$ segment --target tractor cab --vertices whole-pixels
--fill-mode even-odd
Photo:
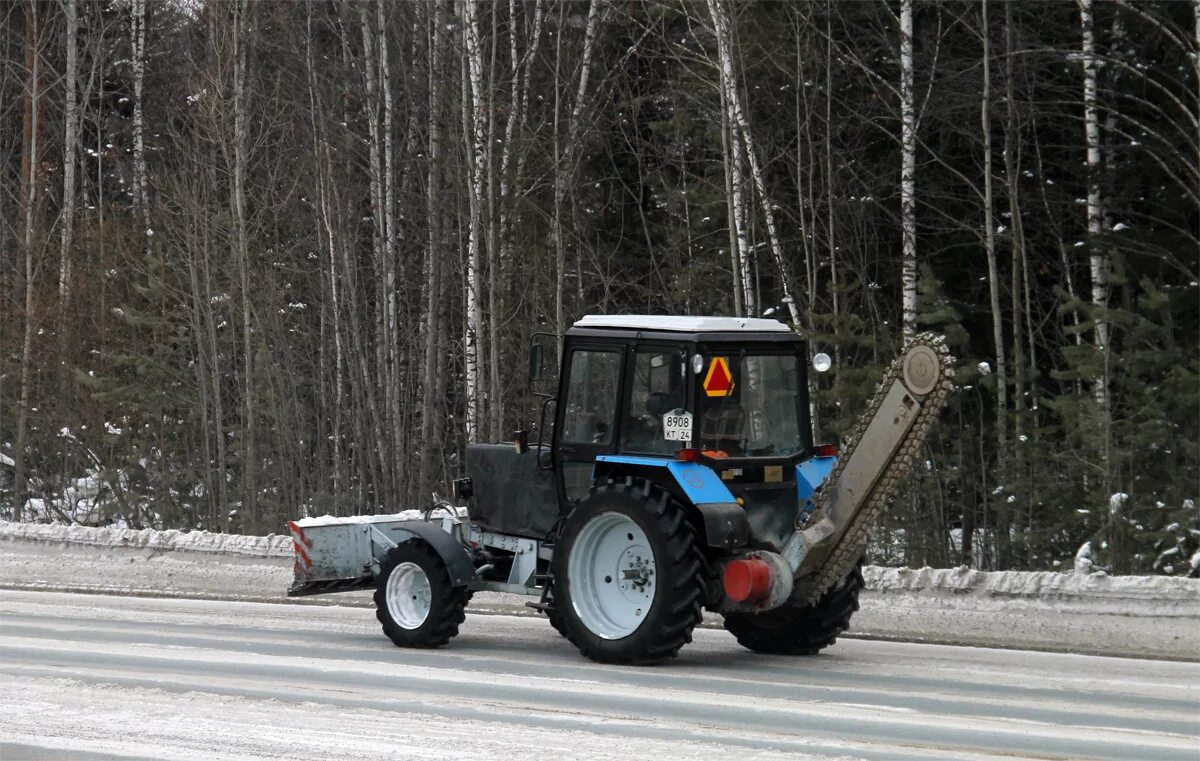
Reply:
[[[507,445],[473,445],[467,451],[467,471],[473,493],[472,519],[498,531],[548,538],[564,515],[601,481],[631,477],[654,485],[685,506],[705,544],[726,549],[749,545],[778,550],[792,532],[799,510],[820,478],[797,482],[797,466],[814,458],[807,392],[807,344],[784,324],[768,319],[667,316],[586,316],[566,331],[556,395],[548,399],[540,442],[527,450]],[[550,353],[534,350],[530,378],[542,377],[541,357]]]
[[[592,467],[600,457],[610,470],[618,462],[636,463],[646,459],[689,458],[725,472],[791,466],[807,457],[813,447],[807,400],[805,344],[797,333],[775,320],[708,317],[588,316],[580,320],[566,333],[552,448],[554,465],[560,472],[566,499],[575,499],[586,493],[592,481]]]

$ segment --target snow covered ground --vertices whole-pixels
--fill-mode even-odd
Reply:
[[[79,759],[398,759],[573,758],[584,759],[868,759],[872,761],[922,761],[1023,758],[1195,761],[1200,722],[1200,664],[861,640],[846,640],[817,657],[792,659],[755,655],[739,648],[727,633],[704,628],[673,662],[650,668],[607,667],[584,660],[542,620],[504,615],[470,616],[449,647],[432,651],[397,649],[380,636],[371,613],[357,608],[0,590],[0,759]]]
[[[872,638],[1200,661],[1200,580],[1164,577],[1138,577],[1016,572],[986,573],[961,569],[901,569],[868,567],[861,611],[853,618],[851,636]],[[254,537],[191,532],[89,528],[0,522],[0,588],[46,590],[361,607],[371,606],[369,593],[355,592],[290,600],[283,595],[292,577],[291,538],[285,535]],[[517,596],[479,594],[468,610],[534,616]],[[719,628],[719,617],[710,616],[705,625]],[[362,610],[356,615],[373,624],[373,615]]]

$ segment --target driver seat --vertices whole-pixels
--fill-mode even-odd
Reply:
[[[736,404],[726,404],[723,409],[711,409],[706,411],[701,420],[701,431],[700,440],[704,448],[734,452],[740,454],[745,436],[743,432],[746,416],[741,406]]]

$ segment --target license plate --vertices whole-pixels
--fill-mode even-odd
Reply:
[[[663,417],[663,436],[665,440],[686,442],[691,440],[692,434],[693,415],[689,412],[683,411],[666,413]]]

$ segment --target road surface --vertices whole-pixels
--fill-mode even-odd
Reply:
[[[0,591],[0,757],[7,761],[30,759],[416,759],[809,759],[816,758],[904,760],[993,758],[1197,760],[1200,723],[1200,664],[857,640],[845,640],[818,657],[795,659],[760,656],[744,651],[723,631],[701,630],[677,660],[656,667],[628,668],[588,663],[542,620],[499,615],[469,615],[457,640],[438,651],[400,650],[384,639],[370,611],[359,608]]]

